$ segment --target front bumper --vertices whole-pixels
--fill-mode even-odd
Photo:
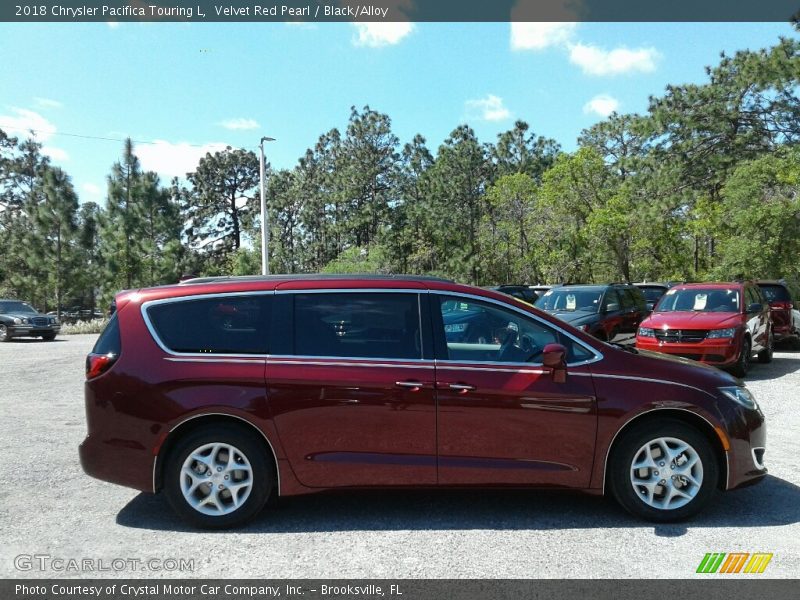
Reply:
[[[44,335],[54,335],[59,333],[61,328],[60,325],[51,325],[43,326],[25,325],[19,325],[8,326],[8,333],[9,337],[36,337]]]
[[[659,341],[655,338],[646,338],[637,336],[635,344],[636,348],[678,356],[715,366],[729,366],[735,364],[739,356],[739,345],[736,338],[706,339],[696,343],[679,343]]]
[[[766,458],[766,424],[762,413],[758,410],[749,410],[742,408],[735,408],[726,417],[730,442],[730,449],[728,453],[728,482],[727,489],[732,489],[749,486],[759,482],[767,475],[768,470],[765,464]]]

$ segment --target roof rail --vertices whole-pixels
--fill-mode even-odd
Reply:
[[[395,280],[402,279],[416,281],[435,281],[452,283],[452,280],[434,276],[422,275],[380,274],[364,273],[342,274],[325,274],[315,273],[313,274],[285,274],[263,275],[221,276],[197,277],[182,281],[177,285],[188,285],[233,282],[237,281],[244,282],[300,280],[331,280],[354,279],[383,280]]]

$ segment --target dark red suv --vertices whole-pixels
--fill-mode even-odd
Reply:
[[[792,341],[796,346],[800,341],[800,331],[793,317],[794,305],[788,286],[782,281],[757,281],[758,286],[763,295],[764,299],[768,302],[773,323],[774,338],[775,342]]]
[[[611,346],[507,295],[432,278],[379,276],[371,277],[276,276],[193,280],[179,285],[125,292],[116,297],[116,313],[87,360],[86,406],[89,433],[79,449],[83,467],[91,476],[150,492],[163,491],[176,512],[200,527],[234,527],[257,514],[271,496],[289,496],[339,488],[487,486],[566,488],[596,494],[611,493],[630,513],[656,521],[682,520],[698,512],[720,490],[736,488],[764,478],[765,417],[747,388],[728,374],[707,367]],[[486,329],[479,337],[467,334],[472,326]]]
[[[739,377],[744,377],[748,371],[753,353],[758,353],[759,362],[767,363],[772,361],[774,341],[770,308],[758,286],[749,282],[711,283],[683,284],[669,289],[659,301],[650,317],[641,323],[636,339],[636,348],[681,356],[728,369]]]

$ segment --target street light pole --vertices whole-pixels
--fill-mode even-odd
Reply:
[[[261,137],[260,144],[260,190],[261,226],[262,264],[262,275],[269,275],[268,251],[269,241],[269,226],[267,209],[266,204],[265,172],[264,141],[275,141],[273,137]]]

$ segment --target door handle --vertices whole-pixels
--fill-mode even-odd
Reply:
[[[395,381],[395,385],[399,387],[408,388],[412,391],[419,391],[419,389],[423,387],[424,383],[417,381]]]
[[[461,393],[465,393],[468,391],[472,391],[476,389],[476,386],[468,384],[452,383],[448,385],[449,389],[458,391]]]

